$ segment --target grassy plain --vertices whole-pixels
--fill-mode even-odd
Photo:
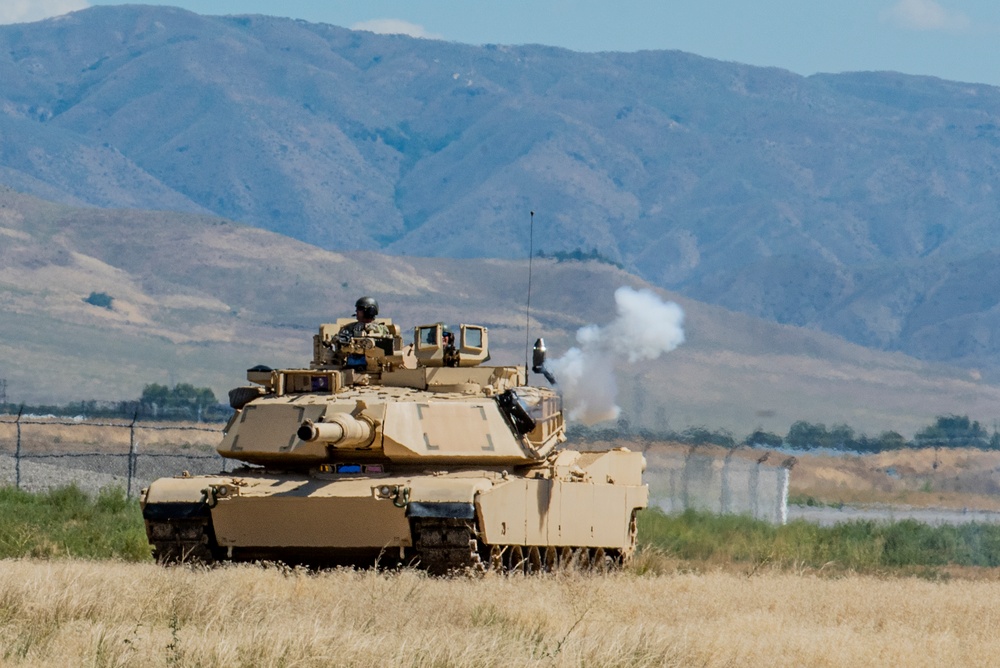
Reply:
[[[380,573],[341,570],[316,573],[241,565],[207,570],[115,562],[49,561],[3,561],[0,578],[0,663],[6,666],[841,666],[993,666],[1000,650],[1000,581],[966,580],[939,583],[913,578],[819,577],[764,570],[754,574],[674,572],[657,576],[561,574],[538,577],[430,578],[416,571]]]

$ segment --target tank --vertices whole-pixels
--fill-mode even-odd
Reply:
[[[381,317],[383,336],[352,337],[341,332],[348,320],[320,325],[309,368],[277,369],[259,366],[247,370],[248,385],[229,392],[235,413],[224,428],[218,453],[238,462],[232,471],[206,476],[179,475],[155,480],[140,497],[147,535],[158,562],[279,561],[290,564],[372,566],[416,565],[436,574],[467,570],[551,570],[571,565],[602,568],[624,564],[636,549],[636,513],[647,505],[648,491],[642,480],[644,455],[622,448],[591,453],[567,448],[560,394],[550,386],[529,385],[526,366],[489,366],[488,329],[466,323],[450,329],[439,323],[414,327],[412,340],[404,343],[399,326]],[[552,379],[544,365],[544,342],[535,343],[532,370]]]

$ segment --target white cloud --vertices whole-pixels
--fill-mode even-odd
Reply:
[[[893,6],[882,13],[882,19],[902,28],[914,30],[929,31],[965,32],[973,26],[970,20],[964,13],[947,9],[935,0],[898,0]]]
[[[83,0],[0,0],[0,24],[24,23],[37,21],[70,12],[87,8],[89,4]]]
[[[407,35],[412,37],[430,39],[444,39],[441,35],[430,33],[422,26],[399,19],[374,19],[357,23],[351,26],[351,30],[356,30],[367,31],[379,34],[400,34]]]

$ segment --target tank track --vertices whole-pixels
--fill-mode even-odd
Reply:
[[[415,563],[433,575],[466,574],[481,574],[488,571],[527,574],[565,570],[610,570],[622,567],[631,557],[632,551],[606,550],[602,548],[539,546],[490,546],[480,542],[475,524],[469,520],[445,518],[412,518]],[[196,563],[210,565],[219,560],[219,549],[215,544],[208,517],[184,519],[146,520],[147,534],[152,545],[154,559],[161,564]],[[631,527],[634,546],[635,526],[634,515]]]
[[[565,570],[585,570],[606,571],[622,567],[631,558],[631,550],[624,554],[619,550],[587,547],[522,546],[492,546],[481,543],[477,538],[478,533],[474,524],[468,520],[439,518],[413,518],[411,528],[413,533],[416,564],[434,575],[463,574],[492,572],[529,574]]]
[[[213,538],[210,533],[208,517],[203,518],[181,519],[147,520],[146,524],[148,538],[153,547],[153,555],[158,564],[196,563],[211,564],[216,561]]]
[[[415,555],[418,565],[434,575],[442,575],[467,572],[484,572],[485,568],[480,555],[474,527],[468,520],[444,518],[414,518],[411,522]]]

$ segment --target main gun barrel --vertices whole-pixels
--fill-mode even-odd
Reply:
[[[336,415],[323,422],[304,421],[297,430],[297,435],[300,440],[308,442],[321,441],[338,448],[354,448],[365,447],[371,444],[374,439],[375,427],[371,422],[355,418],[347,413]]]

